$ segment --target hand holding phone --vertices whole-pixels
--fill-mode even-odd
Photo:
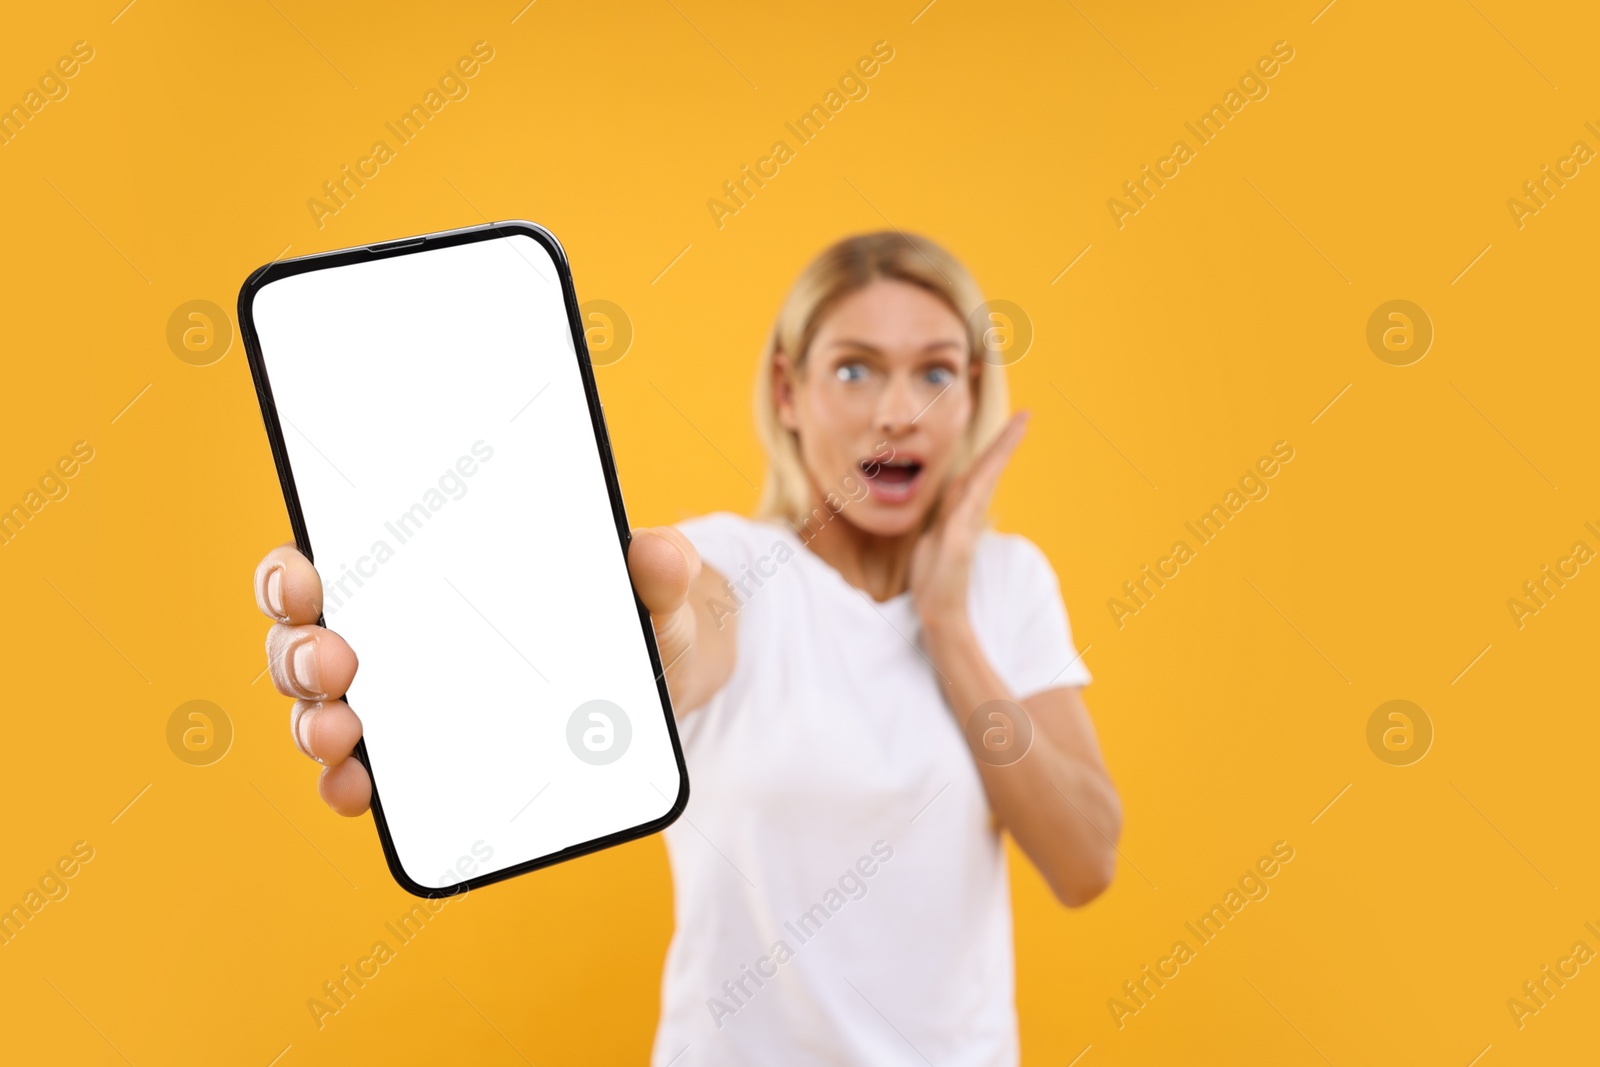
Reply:
[[[268,639],[276,684],[301,700],[296,733],[351,754],[323,783],[343,811],[361,804],[362,773],[389,868],[402,887],[425,897],[457,892],[661,830],[683,811],[689,791],[666,672],[648,606],[633,588],[631,537],[566,256],[552,234],[530,223],[511,221],[268,264],[244,283],[239,302],[240,325],[295,537],[295,550],[277,549],[259,572],[258,597],[277,622]],[[675,566],[693,569],[692,549]]]
[[[372,789],[370,776],[361,761],[350,757],[363,732],[359,716],[340,698],[306,699],[306,691],[346,693],[358,669],[358,655],[338,633],[316,624],[322,613],[323,583],[313,564],[292,543],[271,550],[256,568],[254,584],[257,608],[274,622],[267,639],[268,671],[277,691],[296,700],[290,711],[290,736],[300,752],[324,766],[317,785],[322,798],[336,813],[354,818],[370,810]],[[628,567],[634,589],[651,613],[653,628],[664,663],[680,663],[696,641],[697,620],[689,605],[689,592],[701,566],[698,553],[684,535],[672,527],[634,529],[628,552]],[[669,669],[666,673],[674,708],[689,708],[688,672]],[[466,710],[450,702],[437,710],[441,729],[467,729],[462,723]],[[421,616],[413,621],[422,630],[443,623]],[[297,658],[289,652],[308,649]]]

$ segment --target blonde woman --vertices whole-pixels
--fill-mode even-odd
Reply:
[[[627,564],[636,590],[651,614],[693,785],[687,812],[665,832],[675,889],[676,930],[666,961],[653,1066],[835,1064],[994,1067],[1018,1062],[1009,881],[1002,832],[1009,832],[1064,906],[1083,906],[1111,881],[1122,813],[1079,690],[1091,679],[1075,650],[1055,573],[1029,539],[990,530],[985,514],[1000,474],[1024,433],[1026,414],[1009,417],[1004,369],[986,345],[980,290],[964,266],[936,244],[916,236],[875,232],[832,245],[803,271],[781,309],[758,368],[754,411],[770,466],[755,517],[718,513],[633,533]],[[270,673],[284,695],[346,692],[357,658],[337,634],[320,630],[306,656],[273,655],[318,616],[322,588],[313,566],[290,545],[273,550],[257,569],[257,601],[278,622],[268,640]],[[342,700],[297,701],[291,732],[302,752],[324,764],[320,793],[336,812],[355,816],[369,809],[371,780],[351,754],[362,725]]]

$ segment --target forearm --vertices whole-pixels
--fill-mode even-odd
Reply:
[[[1085,904],[1108,885],[1115,865],[1114,843],[1120,834],[1121,815],[1119,801],[1102,764],[1068,751],[1037,716],[1029,716],[993,668],[965,619],[924,629],[930,656],[938,670],[946,701],[964,731],[973,712],[986,702],[1001,700],[1013,704],[1012,714],[1027,717],[1029,721],[1012,727],[1019,731],[1031,728],[1032,738],[1025,754],[1014,762],[989,761],[975,750],[974,761],[995,814],[1066,905]]]

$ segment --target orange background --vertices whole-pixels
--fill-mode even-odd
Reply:
[[[1546,1064],[1593,1053],[1600,983],[1588,965],[1519,1029],[1505,1003],[1582,941],[1600,951],[1600,865],[1593,847],[1594,660],[1600,581],[1588,564],[1519,628],[1506,602],[1600,526],[1594,435],[1593,259],[1600,187],[1588,164],[1520,228],[1506,202],[1600,127],[1592,10],[1504,3],[1153,5],[842,4],[784,9],[698,0],[609,5],[216,5],[113,1],[11,12],[0,43],[0,102],[19,100],[80,39],[95,55],[0,153],[0,190],[12,206],[2,274],[7,397],[0,429],[0,506],[18,502],[81,439],[95,454],[0,553],[8,701],[0,905],[19,900],[79,840],[94,854],[0,955],[7,1060],[85,1063],[643,1062],[653,1034],[672,893],[662,845],[652,838],[486,889],[450,906],[319,1031],[305,1003],[415,902],[389,879],[371,824],[327,812],[266,678],[250,573],[289,527],[240,344],[206,367],[180,361],[166,343],[168,316],[191,299],[231,307],[247,273],[272,259],[516,216],[546,224],[570,250],[579,296],[624,307],[636,334],[626,356],[598,371],[632,523],[753,507],[762,467],[747,400],[757,351],[788,283],[835,236],[893,225],[938,239],[1030,318],[1036,337],[1010,375],[1015,401],[1036,417],[995,498],[1003,527],[1031,536],[1053,558],[1094,684],[1086,693],[1128,815],[1115,887],[1086,910],[1062,911],[1019,855],[1013,867],[1023,1047],[1027,1063]],[[1228,927],[1120,1029],[1106,1005],[1280,839],[1296,854]],[[480,39],[494,60],[320,230],[306,204]],[[1106,605],[1280,439],[1296,456],[1146,607],[1119,627]],[[895,56],[739,213],[717,226],[706,204],[881,39]],[[1436,334],[1420,362],[1394,367],[1367,346],[1368,317],[1395,298],[1422,307]],[[224,708],[234,739],[219,762],[187,766],[166,743],[173,709],[197,698]],[[1368,718],[1392,698],[1423,708],[1435,736],[1421,761],[1394,767],[1367,747]],[[1210,145],[1186,129],[1281,40],[1295,53]],[[1106,203],[1182,137],[1196,155],[1119,230]]]

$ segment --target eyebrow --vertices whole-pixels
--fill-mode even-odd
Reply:
[[[831,342],[829,347],[843,347],[858,348],[875,353],[882,352],[878,347],[868,342],[851,338],[840,338]],[[929,352],[945,348],[951,348],[959,350],[964,347],[963,342],[948,339],[929,343],[923,347],[922,352]]]

